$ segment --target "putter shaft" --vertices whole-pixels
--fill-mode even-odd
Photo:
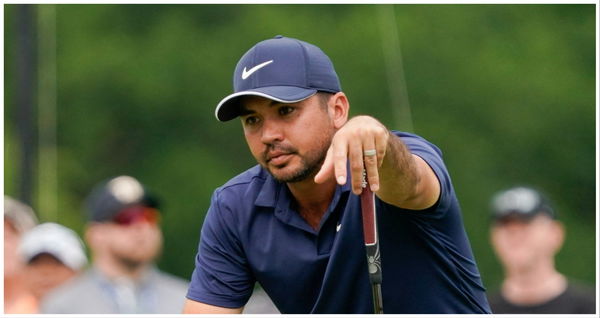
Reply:
[[[374,313],[377,314],[383,314],[383,308],[381,290],[381,284],[375,283],[373,284],[372,285],[373,301],[374,307]]]

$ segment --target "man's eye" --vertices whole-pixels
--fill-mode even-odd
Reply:
[[[249,116],[247,117],[246,117],[244,121],[246,125],[253,125],[257,123],[258,119],[257,117],[253,116]]]
[[[292,113],[294,110],[294,108],[289,106],[282,106],[284,107],[280,107],[279,110],[280,115],[286,115]]]

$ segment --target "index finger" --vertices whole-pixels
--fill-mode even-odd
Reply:
[[[335,142],[335,139],[332,145],[333,161],[334,169],[336,180],[339,185],[345,185],[347,178],[346,173],[346,169],[348,157],[348,147],[347,142]]]
[[[333,176],[334,170],[333,168],[332,149],[333,148],[329,147],[326,156],[322,165],[318,173],[315,175],[314,180],[315,183],[320,184],[324,182],[329,178]]]

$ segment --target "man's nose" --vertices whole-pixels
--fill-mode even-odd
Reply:
[[[271,120],[265,120],[263,124],[261,138],[261,142],[265,144],[271,144],[275,142],[283,140],[283,130],[280,124],[275,121]]]

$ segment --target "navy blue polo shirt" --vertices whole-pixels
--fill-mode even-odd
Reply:
[[[317,230],[312,229],[294,209],[293,198],[286,185],[275,180],[261,166],[255,166],[232,179],[214,192],[208,212],[201,231],[201,240],[187,297],[193,300],[222,307],[235,308],[244,306],[251,295],[255,281],[259,282],[282,313],[357,314],[373,313],[372,297],[362,232],[362,225],[359,196],[352,194],[349,183],[337,187],[332,201]],[[420,211],[405,210],[376,199],[383,276],[382,289],[384,311],[391,314],[424,313],[490,313],[485,293],[463,224],[459,205],[439,149],[419,136],[395,131],[412,152],[422,158],[432,167],[441,184],[441,196],[433,207]]]

